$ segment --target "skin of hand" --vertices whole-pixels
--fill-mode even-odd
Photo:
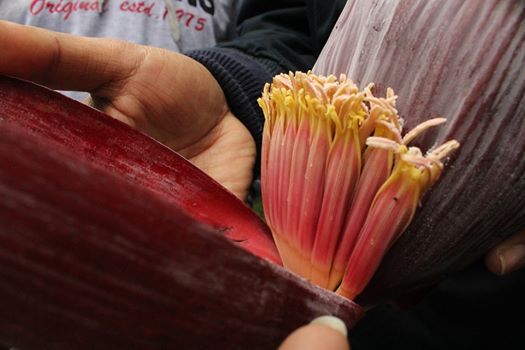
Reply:
[[[485,257],[486,267],[492,272],[499,275],[505,275],[524,267],[525,265],[525,230],[510,237],[492,249]]]
[[[297,329],[286,338],[277,350],[350,350],[350,346],[347,337],[347,329],[343,322],[339,319],[332,316],[323,316],[314,320],[309,324]]]
[[[186,56],[166,50],[110,39],[81,37],[0,21],[0,74],[8,75],[35,82],[54,89],[84,91],[91,93],[90,104],[108,115],[134,127],[172,148],[242,199],[246,198],[251,181],[256,154],[255,142],[247,129],[230,111],[220,86],[208,70],[198,62]]]

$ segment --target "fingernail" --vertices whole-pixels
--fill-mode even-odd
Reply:
[[[518,245],[513,245],[503,250],[499,253],[499,257],[501,265],[501,274],[506,274],[514,271],[524,266],[525,264],[525,245],[521,244],[516,244]]]
[[[344,322],[340,319],[334,316],[322,316],[317,318],[310,322],[310,324],[315,324],[325,326],[333,329],[340,333],[344,336],[347,337],[347,328]]]
[[[505,260],[502,253],[500,252],[498,252],[498,257],[500,264],[500,269],[499,274],[501,275],[505,274],[506,269]]]

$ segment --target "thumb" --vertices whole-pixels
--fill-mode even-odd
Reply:
[[[289,335],[284,341],[278,349],[279,350],[350,350],[350,346],[347,339],[347,330],[345,324],[338,318],[331,316],[322,316],[314,320],[309,324],[298,329]]]
[[[525,230],[515,234],[504,241],[491,250],[485,257],[487,268],[494,273],[501,275],[508,274],[525,266]]]

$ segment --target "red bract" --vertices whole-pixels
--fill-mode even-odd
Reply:
[[[300,280],[277,265],[255,256],[248,251],[274,261],[279,259],[265,224],[238,199],[174,152],[135,130],[88,107],[44,88],[0,76],[0,277],[0,343],[26,349],[47,346],[56,349],[166,349],[273,349],[293,330],[320,315],[331,314],[339,316],[351,327],[362,314],[356,304]]]

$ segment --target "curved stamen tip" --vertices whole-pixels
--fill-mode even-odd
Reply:
[[[366,143],[367,146],[375,148],[379,148],[388,150],[396,152],[399,152],[400,146],[400,144],[393,140],[387,138],[374,136],[371,136],[367,138]]]
[[[446,118],[438,117],[426,121],[421,123],[414,128],[403,137],[403,144],[407,144],[411,142],[418,136],[425,131],[430,128],[444,123],[446,122]]]
[[[428,152],[427,157],[433,159],[438,160],[442,160],[450,155],[452,152],[460,147],[460,143],[456,140],[449,140],[440,146]]]

